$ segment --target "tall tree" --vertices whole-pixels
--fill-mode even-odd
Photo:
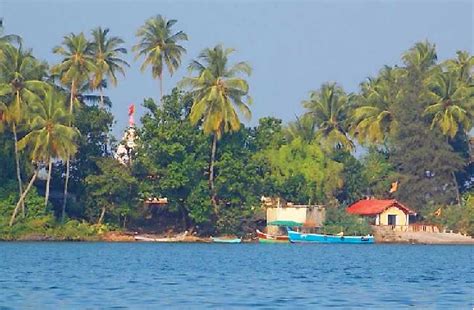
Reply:
[[[247,81],[239,76],[242,74],[251,75],[251,68],[247,62],[239,62],[232,66],[228,65],[228,56],[235,51],[230,48],[225,48],[221,45],[218,45],[213,48],[208,48],[202,51],[197,60],[195,60],[190,64],[189,68],[191,72],[197,72],[197,75],[193,77],[186,77],[181,81],[181,85],[191,88],[191,92],[193,97],[193,103],[190,115],[190,119],[193,124],[201,123],[204,133],[212,135],[212,139],[211,156],[209,170],[209,185],[211,193],[211,201],[217,214],[217,208],[216,193],[214,187],[214,165],[217,145],[217,141],[221,138],[224,133],[238,131],[241,125],[239,117],[236,110],[240,111],[244,117],[250,119],[251,113],[249,106],[251,103],[251,98],[248,94],[249,88]]]
[[[38,174],[38,168],[44,165],[48,165],[48,176],[46,185],[45,202],[45,206],[47,206],[49,195],[49,187],[51,178],[52,164],[54,159],[64,159],[72,155],[76,152],[77,148],[75,140],[79,134],[78,130],[69,125],[71,116],[67,111],[65,104],[65,97],[54,90],[50,89],[41,100],[33,102],[30,106],[30,112],[31,118],[29,121],[30,129],[29,133],[22,138],[18,144],[20,150],[28,148],[32,160],[36,163],[37,167],[27,188],[22,194],[17,204],[10,220],[10,227],[13,223],[19,206],[26,196]]]
[[[31,117],[29,121],[30,129],[28,134],[20,140],[19,145],[20,149],[24,149],[27,145],[33,145],[32,154],[33,158],[44,161],[48,166],[48,174],[46,186],[45,207],[48,203],[52,166],[54,159],[65,160],[69,156],[74,154],[77,149],[76,141],[79,131],[75,128],[70,126],[72,116],[68,113],[65,105],[66,99],[63,95],[53,89],[49,89],[45,94],[44,98],[31,104],[29,111]]]
[[[431,98],[430,105],[426,108],[424,112],[432,117],[431,127],[439,127],[444,135],[453,138],[461,127],[464,131],[469,132],[473,126],[474,114],[474,85],[470,85],[460,80],[457,72],[437,72],[428,78],[430,89],[429,94]]]
[[[335,83],[326,83],[321,86],[320,90],[311,92],[309,100],[303,101],[303,106],[308,110],[307,114],[314,118],[315,123],[318,127],[317,136],[327,143],[331,147],[342,148],[348,150],[352,150],[355,146],[347,134],[348,126],[349,99],[342,88]]]
[[[145,71],[147,67],[151,67],[153,78],[158,78],[160,82],[160,100],[163,96],[163,68],[165,64],[171,76],[181,64],[181,59],[186,50],[185,48],[179,45],[179,41],[185,41],[189,39],[183,31],[173,33],[172,26],[178,22],[174,19],[168,20],[160,15],[148,19],[143,26],[139,28],[136,35],[139,39],[139,43],[132,48],[137,53],[136,58],[143,56],[145,58],[140,70]]]
[[[2,47],[13,43],[16,44],[21,44],[22,41],[20,36],[12,34],[4,34],[3,20],[1,18],[0,21],[0,59],[2,56],[2,52],[3,54]]]
[[[430,123],[423,113],[431,102],[430,89],[427,84],[431,76],[440,69],[436,66],[436,52],[432,44],[426,42],[417,44],[402,56],[406,67],[407,73],[402,82],[403,93],[400,99],[395,102],[394,113],[399,124],[398,129],[392,140],[390,160],[397,172],[400,185],[395,195],[399,200],[418,210],[434,204],[448,204],[456,201],[456,184],[453,179],[454,173],[462,168],[463,162],[459,155],[455,153],[446,139],[438,128],[430,129]]]
[[[400,85],[400,80],[404,73],[402,69],[385,66],[381,71],[378,77],[369,79],[361,84],[361,93],[355,97],[355,106],[351,113],[352,122],[351,127],[351,134],[358,138],[359,142],[371,144],[383,143],[389,135],[394,133],[398,125],[397,121],[394,117],[392,109],[396,100],[399,100],[401,93]]]
[[[18,48],[10,45],[6,45],[2,47],[3,52],[3,56],[0,60],[0,97],[3,97],[6,104],[2,113],[3,122],[9,124],[13,134],[15,149],[15,153],[16,171],[20,196],[23,191],[22,187],[20,161],[18,151],[18,127],[24,120],[27,105],[38,98],[38,92],[41,92],[46,85],[42,80],[46,73],[47,66],[34,58],[30,50],[23,50],[21,46]],[[22,210],[24,213],[24,205],[22,202]]]
[[[474,56],[470,55],[468,51],[457,51],[457,59],[449,59],[442,64],[447,68],[448,71],[452,72],[456,72],[459,80],[468,83],[472,81],[472,70],[474,66]]]
[[[69,114],[73,115],[73,108],[76,101],[77,91],[78,87],[85,81],[89,80],[92,73],[96,71],[97,68],[94,62],[93,55],[93,44],[87,40],[83,33],[77,34],[72,33],[64,37],[62,46],[58,46],[53,49],[53,53],[58,54],[63,57],[61,63],[53,66],[52,73],[60,76],[61,83],[70,87]],[[66,172],[63,203],[62,210],[62,220],[64,220],[68,193],[68,186],[70,171],[70,156],[68,156],[66,160]]]
[[[93,41],[92,47],[93,45],[92,51],[95,61],[96,67],[93,79],[93,88],[99,90],[101,107],[104,107],[103,84],[104,86],[103,80],[107,79],[113,86],[117,86],[117,79],[116,72],[120,73],[125,77],[125,67],[129,67],[129,64],[120,57],[127,53],[127,50],[122,46],[124,42],[121,38],[114,36],[110,37],[108,36],[109,30],[108,28],[102,29],[100,26],[92,30]]]

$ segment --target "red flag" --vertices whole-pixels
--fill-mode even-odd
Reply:
[[[132,102],[132,104],[130,104],[128,114],[130,116],[134,114],[135,110],[135,106]]]

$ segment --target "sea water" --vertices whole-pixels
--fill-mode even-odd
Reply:
[[[337,308],[386,309],[418,308],[427,309],[472,309],[474,305],[474,246],[385,245],[309,245],[275,244],[169,244],[147,243],[72,243],[62,242],[46,243],[0,242],[0,309],[90,309],[123,308],[143,309],[246,308],[273,309],[277,308],[304,309]]]

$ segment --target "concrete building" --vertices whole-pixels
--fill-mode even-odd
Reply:
[[[361,200],[353,204],[347,208],[347,213],[370,217],[371,219],[371,224],[379,226],[408,226],[410,223],[410,215],[416,215],[416,213],[394,199],[389,200],[369,199]]]

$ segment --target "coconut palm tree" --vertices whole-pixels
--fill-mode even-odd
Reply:
[[[436,46],[428,41],[423,42],[418,42],[410,49],[401,56],[406,66],[409,67],[415,68],[421,72],[424,72],[431,68],[436,62],[437,60]]]
[[[160,15],[158,15],[147,20],[143,26],[137,31],[136,36],[139,37],[139,43],[131,49],[136,52],[136,59],[142,56],[146,59],[141,66],[141,71],[145,70],[149,67],[151,67],[153,78],[158,78],[160,82],[160,98],[163,98],[163,68],[165,64],[171,76],[181,64],[181,59],[186,49],[177,43],[180,41],[187,41],[188,37],[182,30],[173,34],[172,26],[177,23],[177,20],[168,20]]]
[[[291,141],[297,138],[301,138],[305,142],[309,143],[313,141],[316,135],[317,129],[314,118],[307,114],[306,114],[301,117],[296,116],[296,121],[289,123],[285,131],[287,137],[289,141]]]
[[[474,116],[474,85],[470,85],[460,80],[459,72],[439,72],[429,77],[429,83],[431,103],[425,110],[425,114],[432,116],[431,128],[439,127],[444,135],[453,139],[460,127],[465,131],[468,132],[472,129]]]
[[[308,110],[307,114],[314,118],[315,123],[318,128],[316,136],[327,143],[330,147],[342,148],[350,151],[354,149],[354,145],[347,133],[348,127],[349,98],[345,93],[343,89],[335,83],[326,83],[321,86],[320,91],[311,91],[309,100],[302,102],[303,106]]]
[[[107,28],[103,29],[100,26],[92,31],[93,40],[92,49],[93,55],[95,60],[96,68],[93,79],[92,87],[99,90],[101,107],[104,107],[103,85],[104,86],[103,80],[107,79],[113,86],[117,86],[117,78],[116,74],[117,72],[125,76],[125,72],[124,68],[130,65],[120,57],[128,52],[122,45],[125,42],[120,38],[115,36],[111,37],[108,37],[109,29]]]
[[[243,75],[251,75],[251,67],[245,62],[240,62],[232,66],[228,65],[228,56],[235,51],[230,48],[225,48],[221,45],[218,45],[213,48],[208,48],[202,51],[198,57],[198,59],[193,61],[189,66],[190,72],[196,72],[196,76],[184,78],[180,84],[185,87],[190,87],[193,98],[193,102],[190,114],[190,119],[193,124],[201,124],[204,133],[212,135],[212,139],[211,156],[209,170],[209,183],[211,194],[211,200],[217,215],[217,207],[216,194],[214,188],[214,165],[217,145],[217,141],[221,138],[224,133],[239,131],[241,124],[236,109],[246,118],[250,120],[251,114],[249,107],[251,103],[251,98],[248,94],[249,88],[247,81],[239,76]]]
[[[8,124],[12,131],[14,140],[16,171],[20,196],[23,191],[21,177],[21,171],[19,159],[18,144],[18,126],[23,122],[26,109],[29,103],[38,98],[38,92],[41,92],[47,84],[41,80],[46,74],[47,65],[36,60],[32,55],[30,50],[23,50],[22,47],[15,47],[11,45],[6,45],[2,47],[3,52],[3,56],[0,60],[0,97],[4,97],[4,108],[2,114],[2,119],[4,123]],[[24,204],[22,204],[22,210],[24,214]]]
[[[61,63],[53,66],[51,70],[53,74],[58,75],[62,84],[69,85],[70,90],[69,103],[69,114],[73,115],[73,108],[75,103],[77,103],[76,97],[78,87],[88,80],[90,80],[92,73],[97,71],[97,67],[94,62],[93,53],[94,48],[92,43],[87,40],[83,33],[77,34],[72,33],[64,37],[62,46],[58,46],[53,49],[53,53],[61,55],[63,59]],[[69,156],[66,160],[66,171],[64,193],[64,197],[62,209],[62,220],[64,220],[67,201],[69,176],[70,172],[70,160]],[[72,118],[70,120],[72,123]]]
[[[443,65],[447,68],[448,71],[457,73],[458,79],[464,82],[468,83],[472,81],[472,70],[474,66],[474,56],[472,56],[466,51],[457,51],[457,59],[452,59],[445,61]]]
[[[22,138],[18,143],[20,151],[26,148],[30,148],[30,158],[39,165],[40,163],[48,166],[48,174],[46,186],[45,203],[45,208],[48,204],[52,167],[54,159],[59,159],[63,160],[73,155],[78,150],[75,141],[80,132],[75,128],[70,126],[72,116],[67,111],[65,103],[66,99],[63,95],[51,88],[45,92],[45,96],[40,100],[32,103],[29,110],[31,117],[29,121],[30,129],[29,133]],[[37,175],[37,170],[36,170],[26,190],[22,194],[18,203],[15,209],[16,210],[27,194]],[[16,214],[15,210],[10,222],[10,226],[13,224]]]
[[[381,71],[378,77],[374,78],[369,78],[361,84],[361,94],[354,97],[355,106],[351,114],[351,134],[358,138],[359,142],[373,144],[385,142],[386,137],[394,132],[398,125],[392,111],[394,103],[398,100],[401,94],[401,90],[398,86],[400,79],[404,74],[404,70],[385,66]]]
[[[2,54],[3,53],[2,48],[3,47],[13,43],[18,45],[21,44],[22,41],[20,36],[11,34],[9,35],[4,35],[3,21],[4,20],[0,19],[0,58],[3,57]]]

